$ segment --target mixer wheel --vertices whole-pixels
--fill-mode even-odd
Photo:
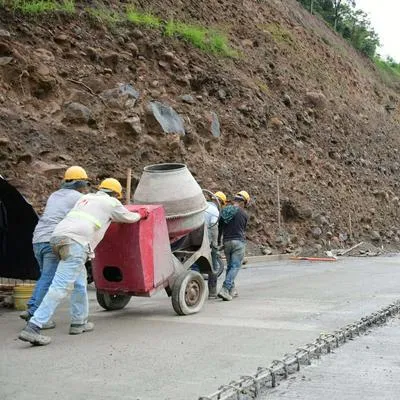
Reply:
[[[98,291],[96,293],[97,300],[100,306],[106,310],[110,311],[123,309],[129,302],[131,298],[131,296],[127,295],[112,295],[107,293],[103,293]]]
[[[196,313],[201,310],[208,295],[208,289],[203,277],[201,274],[195,271],[190,270],[182,273],[177,277],[173,285],[172,292],[172,304],[175,311],[178,315],[187,315]]]

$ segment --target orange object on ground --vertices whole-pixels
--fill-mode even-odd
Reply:
[[[327,258],[319,257],[290,257],[290,260],[305,261],[337,261],[337,259],[333,257],[325,257]]]

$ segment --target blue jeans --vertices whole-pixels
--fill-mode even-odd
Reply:
[[[233,240],[224,242],[224,252],[226,257],[227,263],[227,267],[225,280],[223,284],[223,287],[230,291],[235,285],[235,279],[241,267],[244,258],[245,250],[245,243],[239,240]]]
[[[33,248],[34,254],[39,266],[41,273],[40,277],[36,284],[34,291],[30,299],[27,304],[28,306],[28,311],[32,316],[41,303],[49,288],[55,274],[59,260],[53,251],[51,247],[49,242],[44,242],[42,243],[34,243]]]
[[[34,314],[30,321],[41,328],[46,323],[50,320],[56,309],[62,300],[72,291],[71,300],[71,324],[83,324],[87,322],[89,308],[87,290],[87,277],[85,265],[88,255],[88,249],[77,242],[64,238],[54,238],[57,239],[51,243],[58,253],[60,260],[55,275],[47,293],[39,307]],[[56,242],[60,239],[59,243]]]

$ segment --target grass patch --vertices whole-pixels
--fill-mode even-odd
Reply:
[[[234,49],[230,47],[228,38],[223,34],[217,31],[200,26],[172,20],[166,22],[155,16],[149,13],[143,13],[131,7],[129,7],[126,14],[127,20],[134,24],[148,28],[157,29],[162,30],[166,36],[179,38],[204,51],[205,52],[232,57],[236,57],[237,53]]]
[[[162,26],[162,22],[160,19],[153,15],[149,13],[142,13],[137,11],[133,8],[129,7],[126,14],[128,21],[129,21],[137,25],[144,26],[150,28],[161,28]]]
[[[274,40],[279,43],[286,43],[293,44],[294,41],[292,35],[288,31],[278,24],[274,23],[271,23],[267,25],[263,25],[262,28],[269,32]]]
[[[398,90],[400,85],[400,63],[396,63],[395,61],[390,59],[386,60],[381,59],[380,57],[376,57],[374,60],[376,66],[382,78],[383,82],[389,86]]]
[[[223,33],[197,25],[188,24],[171,20],[166,23],[164,32],[166,36],[179,38],[204,51],[209,53],[231,57],[237,57],[237,53],[229,44],[228,38]]]
[[[223,34],[215,30],[206,28],[198,25],[187,24],[185,23],[171,20],[167,22],[164,31],[165,36],[176,37],[185,41],[195,47],[205,52],[230,57],[237,57],[238,55],[237,51],[230,46],[228,38]]]
[[[121,22],[122,22],[121,14],[115,11],[110,10],[104,7],[97,8],[93,8],[89,7],[85,9],[90,18],[101,24],[113,27],[114,26]]]
[[[379,58],[375,58],[375,63],[378,68],[381,72],[383,72],[388,75],[392,75],[395,79],[396,78],[400,79],[400,62],[399,64],[392,62],[383,60]]]
[[[182,23],[171,20],[166,23],[165,32],[166,36],[181,38],[192,45],[206,52],[216,54],[232,57],[236,57],[237,53],[234,49],[230,47],[229,42],[226,36],[220,32],[197,25]]]
[[[39,14],[51,12],[65,12],[71,14],[75,13],[75,1],[71,0],[56,1],[52,0],[16,0],[12,1],[4,1],[4,5],[8,5],[15,10],[19,11],[24,14]]]
[[[270,89],[266,83],[262,82],[262,81],[257,79],[255,82],[260,90],[265,94],[269,94],[271,93]]]
[[[168,37],[174,37],[183,40],[207,53],[229,57],[238,57],[238,52],[230,46],[227,36],[219,31],[198,25],[190,24],[172,20],[165,21],[150,13],[146,12],[141,12],[130,6],[127,7],[125,16],[116,11],[111,10],[105,6],[92,6],[85,9],[88,16],[96,22],[109,26],[114,26],[119,23],[128,21],[136,25],[161,31]],[[31,15],[35,15],[58,12],[62,12],[73,14],[76,12],[74,0],[0,0],[0,6],[8,7],[23,14]]]

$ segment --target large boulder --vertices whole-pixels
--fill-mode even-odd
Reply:
[[[310,91],[306,93],[305,98],[305,103],[308,105],[313,106],[313,107],[322,109],[326,107],[327,103],[327,99],[325,95],[321,92],[319,91]]]
[[[184,136],[185,132],[184,124],[183,120],[177,112],[171,107],[168,105],[155,101],[148,104],[147,114],[148,118],[147,119],[148,127],[151,131],[152,129],[159,130],[161,127],[162,133],[171,134],[176,134]]]
[[[106,90],[101,93],[102,99],[106,102],[108,106],[117,108],[121,109],[128,108],[132,108],[135,106],[136,102],[139,98],[140,94],[131,84],[125,84],[121,83],[115,88]]]
[[[80,103],[76,102],[71,102],[64,105],[64,111],[65,117],[64,119],[72,123],[89,124],[93,122],[92,113],[90,109],[84,105]]]
[[[67,167],[67,165],[61,164],[57,164],[53,163],[51,164],[43,161],[37,160],[32,163],[32,167],[35,171],[37,174],[41,174],[46,176],[47,177],[57,176],[64,172]]]

